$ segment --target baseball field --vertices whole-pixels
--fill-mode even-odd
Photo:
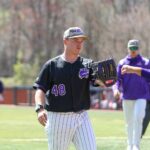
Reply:
[[[36,114],[34,111],[34,107],[12,106],[0,105],[0,150],[47,150],[47,141],[45,133],[43,127],[38,123]],[[97,150],[125,150],[126,146],[126,139],[123,115],[122,111],[113,111],[95,110],[91,110],[90,112],[89,110],[90,117],[92,122],[96,137],[97,146]],[[149,127],[141,143],[141,150],[149,150],[150,148],[150,127]],[[70,147],[70,150],[75,150],[73,143]]]

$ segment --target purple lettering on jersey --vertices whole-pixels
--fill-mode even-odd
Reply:
[[[58,96],[59,92],[58,94],[58,89],[56,84],[54,84],[52,88],[51,93],[55,95],[56,96]]]
[[[54,84],[52,88],[51,93],[56,96],[64,96],[66,93],[65,85],[64,84],[60,84],[58,85]]]
[[[90,77],[89,76],[89,69],[85,68],[81,68],[79,71],[79,78],[81,79]]]
[[[66,93],[65,85],[63,84],[59,84],[58,87],[60,97],[61,96],[65,95]]]

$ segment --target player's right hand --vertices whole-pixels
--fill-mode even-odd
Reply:
[[[47,119],[47,114],[45,110],[43,109],[42,109],[38,112],[37,117],[38,115],[38,120],[40,123],[41,124],[44,126],[46,125]]]
[[[123,65],[121,69],[121,74],[130,73],[132,73],[132,70],[129,65]]]
[[[121,92],[120,94],[119,90],[115,89],[117,90],[114,90],[113,94],[114,92],[114,98],[117,100],[121,99],[120,98]]]

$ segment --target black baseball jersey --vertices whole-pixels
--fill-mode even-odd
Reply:
[[[87,69],[86,64],[92,62],[92,60],[87,58],[79,57],[77,59],[74,63],[71,63],[64,61],[64,59],[60,56],[53,58],[46,62],[42,68],[38,77],[33,86],[36,89],[40,88],[42,90],[46,93],[46,107],[45,107],[47,111],[62,112],[74,112],[82,110],[89,109],[90,107],[90,97],[89,86],[90,82],[92,79],[92,74],[91,76],[92,71],[88,68]]]

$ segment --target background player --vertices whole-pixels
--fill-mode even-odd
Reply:
[[[127,65],[124,65],[121,70],[122,72],[122,74],[129,73],[135,73],[140,76],[145,77],[146,81],[147,79],[149,83],[149,96],[150,94],[150,69],[145,69],[140,67],[136,67]],[[142,136],[145,134],[147,128],[150,121],[150,95],[147,101],[146,107],[146,111],[145,111],[146,113],[143,121]]]
[[[125,58],[120,61],[117,68],[118,72],[118,79],[117,83],[113,86],[114,95],[117,100],[120,95],[119,87],[122,86],[123,92],[122,98],[123,100],[122,102],[126,125],[127,127],[128,143],[127,150],[139,150],[142,129],[142,125],[143,119],[145,115],[146,100],[148,97],[149,89],[147,81],[143,78],[140,77],[135,74],[127,73],[129,74],[123,74],[121,73],[121,69],[123,65],[140,66],[144,68],[150,68],[150,63],[148,59],[142,57],[139,53],[139,41],[137,40],[130,40],[128,43],[128,54]]]
[[[38,119],[41,124],[45,127],[48,137],[48,144],[49,150],[67,150],[72,140],[77,150],[96,150],[96,145],[95,138],[91,124],[86,110],[90,108],[90,104],[89,83],[91,79],[91,70],[86,68],[85,64],[92,61],[90,60],[79,56],[83,44],[87,37],[84,33],[81,28],[77,27],[71,27],[64,32],[63,40],[64,46],[64,51],[61,55],[46,62],[42,68],[40,73],[34,85],[34,88],[37,89],[35,95],[36,111],[38,115]],[[46,103],[45,109],[43,108]],[[46,99],[44,98],[46,93]]]

